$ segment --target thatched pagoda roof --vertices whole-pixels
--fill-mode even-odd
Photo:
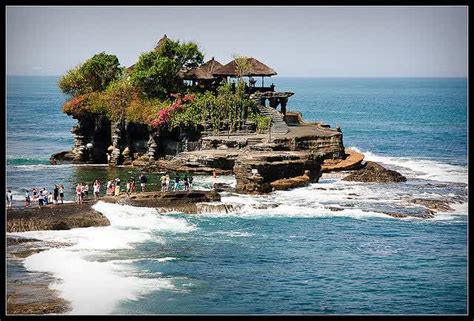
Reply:
[[[211,80],[216,78],[213,74],[213,72],[217,69],[222,67],[224,66],[212,57],[212,59],[206,62],[200,66],[195,68],[193,68],[185,73],[184,73],[183,77],[184,79],[195,80]]]
[[[277,74],[273,69],[254,58],[247,58],[249,65],[249,70],[242,75],[244,76],[271,76]],[[238,77],[236,66],[237,68],[237,64],[235,59],[227,64],[221,67],[216,69],[213,73],[213,75],[225,76]]]

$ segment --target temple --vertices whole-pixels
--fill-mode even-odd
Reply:
[[[75,163],[106,163],[110,166],[123,165],[149,166],[168,170],[198,172],[211,172],[215,170],[246,173],[263,161],[267,167],[272,163],[276,168],[267,174],[284,180],[291,171],[293,176],[304,176],[309,169],[308,179],[313,180],[319,178],[314,169],[325,159],[344,159],[345,155],[341,130],[322,123],[309,123],[304,121],[302,115],[294,109],[290,112],[288,101],[294,92],[279,92],[269,78],[278,74],[275,70],[253,57],[238,57],[223,65],[213,57],[196,68],[182,71],[178,74],[184,85],[188,86],[191,92],[216,92],[219,85],[226,81],[234,92],[238,83],[244,81],[244,95],[254,101],[255,111],[259,116],[270,120],[270,125],[264,130],[257,130],[257,124],[251,118],[243,117],[236,128],[231,126],[230,121],[219,122],[217,130],[210,120],[191,126],[166,127],[153,128],[148,124],[126,121],[114,121],[103,115],[88,113],[75,117],[79,122],[73,129],[75,144],[72,150],[55,154],[51,157],[52,161],[71,161]],[[280,167],[272,162],[279,159],[289,163],[289,167],[282,172]],[[156,45],[155,50],[167,39],[166,34]],[[131,72],[135,65],[131,65],[126,71]],[[249,182],[255,177],[249,174]],[[293,173],[289,168],[299,169]],[[270,188],[269,181],[265,188]]]

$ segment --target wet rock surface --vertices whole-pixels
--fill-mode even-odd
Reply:
[[[307,186],[311,181],[311,175],[309,171],[307,170],[302,176],[298,176],[286,179],[281,179],[274,181],[270,183],[272,190],[286,190],[299,187]]]
[[[237,182],[236,187],[236,191],[240,193],[253,194],[259,194],[271,192],[275,188],[287,189],[300,184],[306,184],[310,182],[317,182],[321,174],[320,169],[321,169],[322,155],[318,153],[315,154],[306,152],[261,152],[259,153],[252,153],[245,157],[240,157],[236,162],[234,168],[234,172]],[[273,187],[271,182],[275,182]],[[308,176],[303,178],[302,176]],[[297,179],[291,179],[298,177]]]
[[[242,208],[242,205],[234,204],[212,203],[200,203],[196,204],[197,211],[196,212],[197,214],[206,213],[229,213],[234,212]]]
[[[322,165],[322,171],[325,173],[339,171],[360,169],[362,167],[362,163],[364,158],[364,155],[350,149],[346,149],[345,154],[343,159],[339,158],[333,159],[325,159]]]
[[[59,297],[57,291],[50,289],[48,285],[56,280],[52,276],[47,273],[33,272],[27,271],[21,262],[24,258],[48,249],[52,247],[62,246],[62,244],[54,244],[42,241],[36,239],[7,235],[7,263],[9,270],[14,270],[15,273],[8,272],[6,283],[7,287],[6,310],[7,314],[27,314],[38,315],[67,313],[70,309],[70,303]]]
[[[409,200],[409,202],[414,204],[421,205],[435,212],[453,212],[454,210],[450,205],[451,202],[452,204],[452,200],[448,200],[426,199],[417,198]]]
[[[59,152],[52,155],[51,156],[49,160],[51,164],[64,163],[72,163],[74,159],[74,154],[71,152],[73,151],[61,151],[63,152]]]
[[[342,179],[346,181],[368,182],[387,183],[404,182],[406,181],[406,177],[395,171],[384,168],[383,166],[379,164],[374,162],[368,161],[363,167],[362,169],[356,170],[347,176]]]
[[[133,194],[129,196],[125,194],[116,197],[114,196],[107,196],[102,198],[103,201],[111,203],[115,203],[140,207],[152,207],[161,209],[165,211],[177,211],[187,213],[197,213],[197,208],[196,204],[203,202],[219,202],[221,199],[219,194],[215,191],[177,191],[175,192],[149,192]]]
[[[44,230],[67,230],[73,228],[100,226],[105,226],[110,225],[109,220],[104,216],[98,212],[94,211],[91,207],[92,203],[84,203],[80,205],[73,203],[67,203],[69,204],[51,205],[41,207],[21,208],[7,209],[7,232],[18,232]]]

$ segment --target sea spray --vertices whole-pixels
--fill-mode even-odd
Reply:
[[[196,228],[183,218],[170,217],[161,215],[153,208],[141,208],[125,205],[111,204],[100,201],[92,207],[106,216],[111,222],[111,226],[103,227],[82,228],[63,231],[38,231],[13,234],[50,241],[70,243],[69,247],[55,248],[29,256],[24,262],[25,267],[30,271],[48,272],[57,278],[57,282],[53,283],[51,287],[58,290],[61,296],[72,303],[72,314],[102,314],[113,313],[114,309],[118,303],[124,300],[135,300],[141,296],[151,292],[166,289],[175,289],[172,280],[163,278],[155,274],[151,277],[145,277],[130,264],[140,260],[127,258],[110,260],[102,260],[110,251],[123,250],[133,251],[135,244],[141,243],[151,240],[155,242],[164,242],[164,236],[159,233],[187,233]],[[169,257],[155,258],[157,262],[163,263],[176,259]]]
[[[399,170],[401,174],[405,175],[409,178],[414,178],[444,182],[463,183],[467,184],[467,167],[463,166],[447,164],[432,160],[409,157],[396,157],[379,155],[370,151],[362,151],[355,147],[349,147],[352,149],[365,155],[364,160],[378,162],[382,164],[389,165]]]

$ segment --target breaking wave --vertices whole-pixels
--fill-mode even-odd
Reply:
[[[111,204],[99,201],[93,208],[109,218],[111,225],[106,227],[79,228],[65,231],[35,231],[10,234],[43,240],[70,244],[70,247],[55,248],[29,256],[24,261],[25,267],[30,271],[49,272],[58,279],[50,286],[58,291],[62,297],[71,302],[72,308],[71,314],[112,314],[118,302],[125,300],[135,300],[141,296],[153,291],[175,289],[172,280],[155,276],[151,278],[141,277],[140,271],[134,271],[132,263],[139,261],[127,259],[102,261],[93,257],[103,257],[104,251],[133,249],[135,244],[152,240],[156,242],[164,242],[159,233],[188,233],[196,227],[188,223],[185,219],[159,215],[155,209],[149,208],[140,208],[124,205]],[[152,259],[161,262],[166,262],[176,259],[169,257]],[[128,264],[127,268],[118,262]]]

